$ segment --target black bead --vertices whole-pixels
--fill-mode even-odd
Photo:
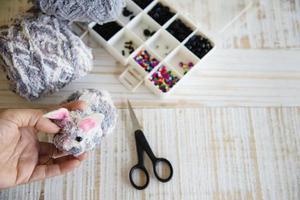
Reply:
[[[176,19],[167,29],[169,33],[170,33],[181,42],[190,35],[193,31],[192,29],[181,20],[180,19]]]
[[[176,14],[172,12],[171,12],[169,7],[165,6],[161,3],[157,3],[148,13],[151,17],[161,25],[163,25],[170,19]]]
[[[201,58],[205,56],[213,47],[211,43],[208,39],[203,37],[199,35],[194,35],[196,36],[191,37],[185,45],[188,49],[192,51],[197,57]]]
[[[132,47],[129,52],[131,54],[135,51],[134,47],[133,49]]]
[[[132,45],[133,43],[131,40],[124,43],[127,45]]]
[[[153,0],[133,0],[135,3],[143,9],[147,7]]]
[[[106,40],[108,40],[115,35],[118,31],[122,29],[122,25],[121,27],[118,23],[114,22],[110,22],[102,25],[97,24],[93,27],[93,31],[94,30],[101,36]]]
[[[78,142],[80,142],[84,139],[82,137],[78,136],[74,139]]]
[[[143,32],[146,37],[152,36],[151,35],[151,31],[149,29],[145,29],[144,32]]]
[[[123,16],[127,17],[133,14],[134,13],[126,8],[128,7],[125,7],[122,12]]]

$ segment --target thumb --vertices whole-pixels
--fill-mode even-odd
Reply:
[[[42,110],[36,109],[10,109],[3,112],[0,117],[5,120],[9,121],[13,123],[18,127],[33,127],[40,131],[48,133],[56,133],[59,131],[59,127],[57,126],[48,119],[44,118],[43,115],[44,114]]]

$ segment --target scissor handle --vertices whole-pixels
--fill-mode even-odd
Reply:
[[[173,174],[173,168],[171,164],[167,159],[163,158],[156,158],[156,159],[152,161],[153,165],[153,169],[155,176],[159,181],[163,182],[167,182],[172,178]],[[167,164],[165,165],[168,167],[169,171],[169,175],[166,177],[161,177],[157,171],[157,167],[159,163]]]
[[[149,175],[146,169],[143,165],[138,164],[134,166],[133,166],[130,171],[129,176],[130,181],[133,187],[139,190],[143,190],[144,189],[148,186],[149,182]],[[140,185],[139,185],[134,182],[134,171],[136,171],[139,170],[143,173],[145,174],[146,180],[144,184]]]

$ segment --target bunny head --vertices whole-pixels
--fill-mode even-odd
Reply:
[[[86,151],[90,150],[94,148],[96,144],[100,143],[100,139],[103,134],[101,127],[101,124],[104,118],[104,115],[100,113],[93,113],[89,115],[84,115],[83,111],[69,111],[65,107],[48,113],[43,116],[51,120],[57,125],[61,128],[60,132],[55,135],[53,139],[54,144],[59,150],[64,151],[70,154],[77,156],[81,154]]]

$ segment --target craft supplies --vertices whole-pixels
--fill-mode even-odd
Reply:
[[[123,7],[123,12],[122,13],[124,17],[128,17],[129,19],[130,20],[134,18],[135,16],[133,12],[129,10],[128,9],[126,6],[124,9]]]
[[[72,81],[85,75],[92,69],[92,54],[90,49],[85,46],[81,39],[72,33],[68,28],[67,23],[63,22],[52,16],[42,15],[26,17],[19,22],[9,28],[7,32],[3,33],[0,37],[0,59],[2,62],[2,66],[6,72],[9,80],[12,91],[29,100],[34,100],[57,91],[65,86]]]
[[[76,156],[93,149],[99,144],[102,138],[112,132],[116,124],[117,116],[117,112],[115,107],[108,92],[94,89],[85,89],[85,90],[74,92],[67,100],[67,102],[71,102],[79,100],[81,101],[85,101],[87,105],[84,110],[69,111],[63,108],[50,112],[44,115],[45,117],[50,119],[60,127],[60,132],[53,137],[53,144],[60,150]]]
[[[137,5],[143,9],[147,7],[152,1],[153,3],[153,0],[133,0]]]
[[[56,1],[42,0],[37,0],[37,4],[42,11],[48,15],[52,15],[58,18],[63,20],[67,20],[71,22],[75,21],[90,22],[94,21],[101,24],[112,21],[119,17],[125,4],[124,0],[65,0]]]
[[[115,22],[110,22],[102,25],[96,24],[93,28],[94,30],[106,40],[108,40],[112,37],[119,31],[122,29],[122,26]]]
[[[133,53],[135,49],[135,47],[133,41],[129,40],[131,41],[128,41],[124,42],[124,48],[127,49],[129,55]],[[126,55],[125,50],[122,50],[122,55],[125,56]]]
[[[126,0],[126,5],[127,9],[125,14],[130,16],[132,11],[135,17],[130,20],[124,20],[123,15],[114,22],[120,25],[121,29],[112,35],[108,40],[104,38],[93,29],[99,25],[96,23],[89,23],[89,33],[117,59],[122,64],[128,66],[127,68],[119,77],[120,82],[127,88],[133,92],[143,83],[154,93],[162,97],[170,95],[179,84],[183,83],[194,68],[202,63],[202,62],[212,51],[215,45],[193,22],[170,6],[165,0]],[[130,42],[137,44],[132,49],[130,45],[124,46],[124,42]],[[109,27],[103,27],[103,29],[109,29]],[[111,30],[102,30],[104,32]]]
[[[168,68],[165,66],[161,66],[157,71],[153,73],[149,79],[149,80],[153,82],[155,86],[156,86],[164,93],[168,92],[180,79],[176,73],[176,72],[170,69],[166,69]]]
[[[155,31],[152,31],[148,29],[150,28],[145,28],[147,29],[144,29],[143,33],[146,38],[148,38],[154,35],[155,33]]]
[[[159,64],[159,61],[154,57],[146,50],[141,50],[134,58],[134,59],[140,66],[144,68],[145,71],[149,72]]]
[[[185,46],[201,59],[202,58],[210,51],[213,47],[212,43],[206,38],[200,35],[194,35],[196,36],[192,36],[185,45]]]
[[[171,24],[167,29],[168,32],[170,33],[177,39],[181,42],[185,39],[193,32],[192,28],[191,28],[187,25],[180,19],[176,19],[175,21],[171,23]]]
[[[129,101],[128,102],[129,109],[132,125],[132,131],[135,135],[136,149],[137,153],[138,163],[132,167],[129,173],[129,179],[133,187],[139,190],[145,189],[148,185],[150,179],[148,171],[145,167],[144,158],[144,151],[148,155],[152,163],[154,175],[159,181],[164,183],[170,181],[173,175],[173,169],[172,165],[168,159],[164,158],[159,158],[155,156],[142,130],[142,126],[140,125],[131,105]],[[144,181],[140,180],[144,178]]]
[[[153,19],[161,25],[163,25],[175,15],[175,13],[171,11],[169,6],[166,6],[161,3],[157,3],[148,13]]]
[[[142,41],[140,40],[136,40],[132,34],[125,30],[124,30],[118,33],[121,36],[119,37],[114,37],[111,41],[110,39],[110,44],[114,47],[113,49],[118,52],[118,53],[121,57],[126,59],[127,58],[141,45]]]
[[[185,75],[194,65],[194,63],[193,62],[185,63],[181,62],[180,61],[179,65],[183,70]]]
[[[123,9],[122,13],[118,19],[124,24],[127,24],[128,23],[138,15],[140,10],[139,6],[138,6],[134,3],[131,1],[126,0],[126,5]]]
[[[132,32],[138,36],[138,37],[144,41],[146,41],[150,38],[160,29],[160,25],[154,21],[153,20],[150,16],[146,15],[139,15],[139,16],[134,18],[132,22],[128,24],[128,29],[132,30]]]
[[[168,56],[174,49],[180,45],[180,43],[172,36],[166,31],[164,30],[160,30],[157,34],[149,39],[146,43],[150,48],[154,50],[154,52],[158,54],[161,58],[164,58]]]

